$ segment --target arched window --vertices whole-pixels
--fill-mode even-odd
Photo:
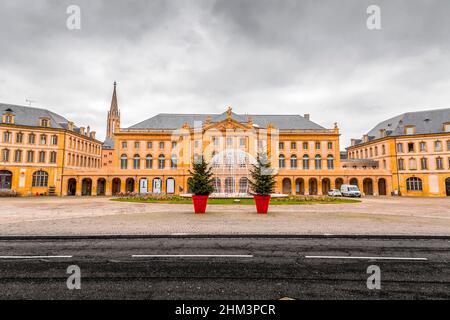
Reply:
[[[327,158],[327,168],[331,170],[334,169],[334,157],[331,155],[330,154]]]
[[[216,177],[213,181],[214,181],[214,193],[221,193],[221,179]]]
[[[279,168],[285,168],[285,157],[284,155],[280,155],[279,158]]]
[[[322,160],[320,155],[316,155],[315,158],[315,169],[319,170],[322,169]]]
[[[140,156],[137,154],[135,154],[133,158],[133,168],[136,169],[140,169]]]
[[[291,158],[290,162],[290,166],[292,169],[296,169],[297,167],[297,157],[296,155],[292,155]]]
[[[146,158],[146,169],[152,169],[153,165],[153,160],[152,155],[147,155]]]
[[[45,145],[47,144],[47,135],[43,134],[41,134],[40,137],[40,144]]]
[[[178,165],[178,159],[176,155],[172,155],[171,160],[171,167],[172,169],[176,169]]]
[[[48,173],[44,171],[40,170],[33,173],[32,178],[32,186],[35,187],[47,187],[48,185]]]
[[[415,177],[411,177],[406,180],[407,190],[410,191],[422,191],[422,180],[419,178]]]
[[[121,169],[127,169],[127,162],[128,164],[127,156],[126,154],[122,154],[121,157]]]
[[[160,169],[164,169],[165,167],[165,157],[164,155],[160,155],[158,158],[158,168]]]
[[[309,157],[308,155],[304,155],[303,158],[303,168],[304,170],[308,170],[309,168]]]
[[[239,193],[244,194],[248,193],[248,179],[245,177],[241,177],[239,181]]]

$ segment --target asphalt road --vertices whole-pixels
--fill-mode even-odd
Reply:
[[[0,240],[0,299],[7,299],[278,299],[286,297],[296,299],[450,299],[450,239],[355,239],[333,238],[322,239],[286,238],[153,238],[145,239],[21,240]],[[72,265],[78,266],[81,271],[81,289],[68,290],[66,282],[68,277],[67,268]],[[381,273],[381,289],[367,289],[368,276],[367,268],[372,265],[379,266]]]

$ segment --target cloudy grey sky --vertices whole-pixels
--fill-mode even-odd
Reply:
[[[223,112],[229,104],[236,113],[297,114],[311,113],[311,120],[330,128],[336,120],[342,131],[341,145],[347,147],[350,137],[359,137],[380,121],[401,112],[450,107],[450,18],[450,0],[356,0],[326,1],[310,0],[206,0],[202,1],[138,0],[134,1],[116,0],[0,0],[0,102],[26,105],[26,99],[36,100],[33,106],[48,108],[73,120],[79,125],[91,125],[103,138],[113,82],[118,80],[118,94],[123,126],[128,126],[161,112],[204,113]],[[382,30],[371,31],[366,28],[367,7],[372,4],[381,6]],[[68,5],[78,5],[81,9],[81,30],[70,31],[66,27]]]

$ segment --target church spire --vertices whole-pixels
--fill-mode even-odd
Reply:
[[[114,82],[114,86],[111,103],[110,111],[108,112],[107,125],[107,131],[106,135],[107,137],[112,139],[114,134],[114,133],[118,131],[120,127],[120,112],[118,106],[116,88],[118,83]]]
[[[110,110],[110,114],[113,115],[119,115],[118,104],[117,100],[117,96],[116,92],[117,82],[114,82],[114,86],[112,98]]]

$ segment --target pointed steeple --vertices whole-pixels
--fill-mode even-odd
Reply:
[[[110,110],[108,113],[107,124],[107,131],[106,135],[107,137],[112,139],[115,132],[117,132],[120,128],[120,112],[118,106],[116,88],[118,83],[114,82],[114,86]]]
[[[117,82],[114,82],[114,86],[112,98],[110,110],[110,114],[113,115],[119,115],[119,111],[118,107],[117,96],[116,92]]]

